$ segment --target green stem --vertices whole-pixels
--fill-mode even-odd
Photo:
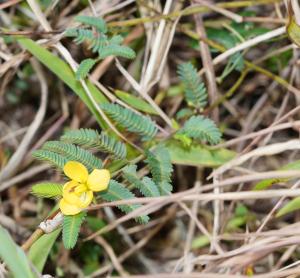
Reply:
[[[223,103],[224,101],[232,96],[241,85],[244,80],[249,72],[250,71],[249,68],[245,68],[247,69],[243,70],[239,78],[231,88],[223,95],[219,98],[210,106],[208,110],[211,110]]]

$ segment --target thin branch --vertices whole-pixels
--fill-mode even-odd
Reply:
[[[114,267],[121,275],[121,277],[128,277],[127,273],[126,272],[119,261],[116,255],[115,254],[114,250],[112,248],[104,238],[100,236],[97,236],[95,239],[96,242],[101,245],[109,256]]]

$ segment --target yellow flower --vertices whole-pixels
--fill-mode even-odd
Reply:
[[[74,161],[68,161],[65,165],[63,170],[66,176],[72,180],[64,184],[63,191],[63,197],[60,201],[59,205],[61,210],[64,215],[74,215],[79,213],[83,209],[89,206],[92,201],[93,197],[93,192],[97,192],[106,190],[108,186],[110,178],[110,174],[108,170],[104,169],[94,169],[89,175],[88,171],[84,165],[78,162]]]

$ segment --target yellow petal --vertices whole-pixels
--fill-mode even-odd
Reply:
[[[75,193],[77,186],[78,188],[78,183],[74,181],[70,181],[65,184],[63,188],[63,198],[69,203],[73,205],[77,205],[79,201],[80,203],[79,195]]]
[[[88,172],[85,166],[82,164],[78,162],[74,161],[68,161],[64,166],[63,170],[66,176],[70,178],[72,180],[82,183],[86,183],[88,176]]]
[[[60,209],[63,214],[66,215],[73,215],[78,214],[81,210],[80,208],[74,205],[70,204],[63,199],[62,198],[59,204]]]
[[[93,192],[89,190],[85,192],[80,195],[79,200],[80,200],[77,205],[81,208],[85,208],[89,206],[89,205],[92,201],[93,197]]]
[[[78,185],[75,189],[75,193],[78,195],[82,194],[83,192],[88,191],[88,189],[86,185],[87,184],[82,184]]]
[[[76,188],[78,185],[79,187],[79,183],[75,181],[68,181],[70,182],[66,182],[63,187],[63,194],[65,191],[69,191]]]
[[[92,172],[88,177],[87,184],[90,190],[95,191],[102,191],[107,189],[110,179],[110,173],[108,170],[104,169],[96,169],[92,171]]]

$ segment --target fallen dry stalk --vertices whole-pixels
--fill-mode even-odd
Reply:
[[[226,163],[213,172],[208,178],[209,179],[215,176],[218,176],[231,169],[244,163],[254,157],[258,157],[274,155],[290,150],[300,150],[300,140],[296,139],[295,140],[291,140],[287,142],[279,143],[274,144],[260,147],[253,150],[243,155],[241,155],[237,157]]]
[[[151,203],[158,204],[165,201],[168,203],[179,201],[203,201],[226,200],[241,200],[262,199],[266,199],[284,197],[295,197],[300,196],[300,189],[278,189],[280,190],[257,191],[228,192],[224,193],[205,193],[197,194],[193,193],[185,196],[177,197],[179,196],[153,197],[138,198],[132,199],[124,200],[109,202],[93,206],[87,209],[90,210],[95,210],[104,207],[111,206],[115,206],[129,204],[147,204]],[[144,214],[138,214],[134,217],[139,216]],[[296,172],[300,174],[300,170]]]
[[[202,273],[196,272],[194,273],[185,274],[183,273],[159,273],[155,275],[132,275],[129,277],[134,278],[158,278],[156,277],[163,278],[249,278],[249,276],[238,274],[226,274],[206,273]],[[300,269],[299,267],[291,269],[282,271],[277,271],[266,274],[256,275],[252,275],[251,278],[286,278],[290,275],[300,274]]]

